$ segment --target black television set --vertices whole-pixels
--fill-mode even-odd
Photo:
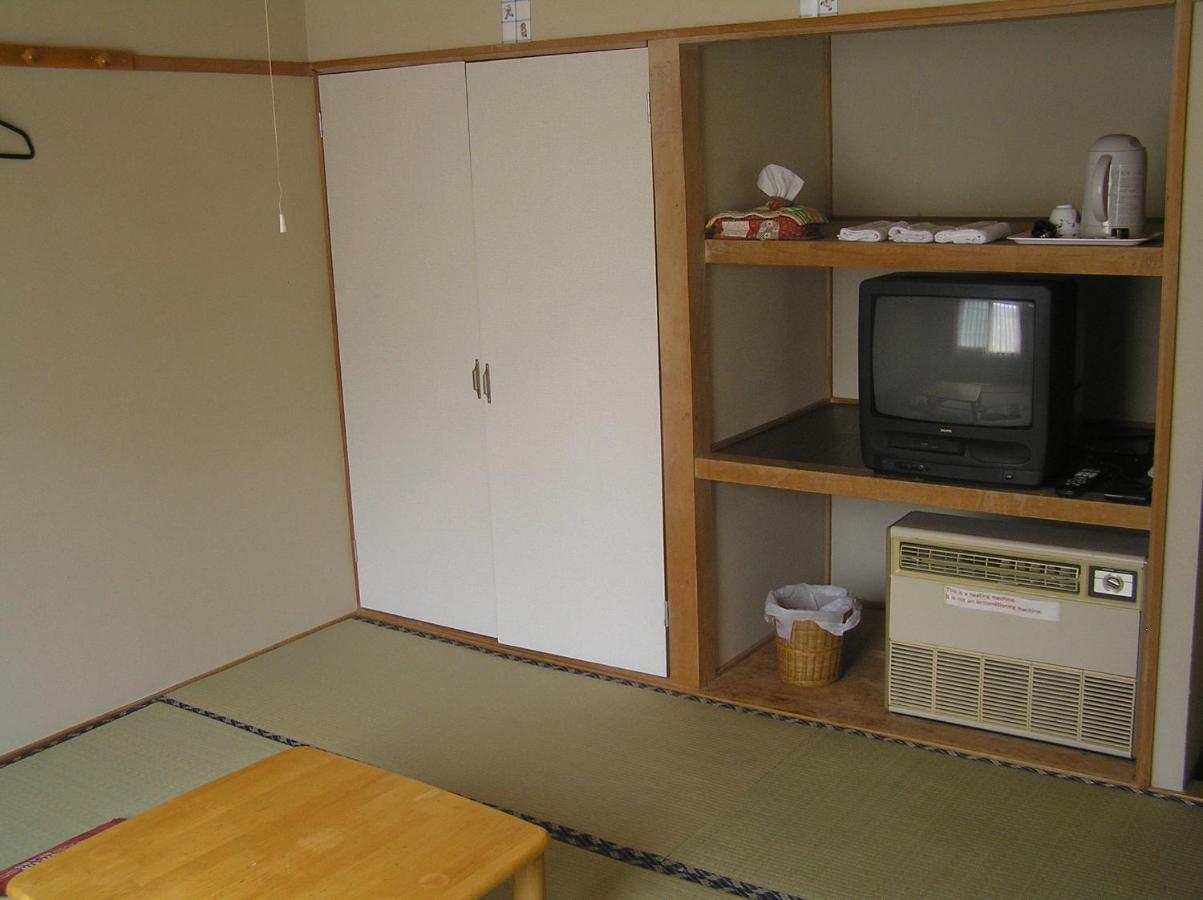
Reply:
[[[1076,286],[1071,278],[982,274],[897,273],[867,279],[860,284],[859,329],[860,440],[864,464],[875,471],[926,478],[1033,487],[1059,474],[1071,430],[1075,368]]]

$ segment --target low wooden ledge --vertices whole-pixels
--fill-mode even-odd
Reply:
[[[45,69],[75,69],[105,71],[145,71],[223,74],[263,75],[270,73],[267,60],[256,60],[138,55],[130,51],[113,49],[56,47],[27,44],[0,44],[0,66]],[[271,61],[270,70],[273,75],[309,77],[314,73],[309,62]]]

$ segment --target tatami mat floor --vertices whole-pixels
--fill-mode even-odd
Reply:
[[[284,744],[159,701],[0,771],[0,810],[4,811],[0,834],[0,869],[110,819],[130,816],[259,759],[286,749]],[[715,896],[713,890],[663,876],[557,841],[546,854],[550,897],[581,898],[600,896],[631,900],[646,897],[686,900]],[[507,886],[491,894],[487,900],[504,900],[511,895]]]
[[[1172,801],[978,762],[725,708],[615,681],[512,660],[361,620],[343,622],[184,688],[167,698],[0,770],[0,867],[116,816],[126,816],[284,747],[282,741],[307,743],[379,765],[539,821],[553,833],[547,876],[551,898],[678,898],[727,895],[759,897],[1203,897],[1203,810]]]

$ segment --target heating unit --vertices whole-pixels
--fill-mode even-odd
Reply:
[[[1020,520],[989,520],[915,512],[900,519],[889,530],[887,703],[890,711],[983,728],[1131,758],[1132,754],[1139,639],[1148,537],[1137,532]]]

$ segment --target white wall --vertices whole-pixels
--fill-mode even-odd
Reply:
[[[311,80],[277,79],[288,234],[278,234],[270,98],[265,77],[47,70],[0,69],[0,115],[29,131],[38,151],[34,161],[0,160],[0,194],[7,225],[0,248],[0,641],[0,752],[18,748],[353,610],[354,600]],[[0,6],[0,40],[47,40],[171,52],[222,53],[230,16],[253,3],[214,3],[210,21],[195,3],[8,3]],[[295,4],[291,23],[293,52],[304,42]],[[251,44],[231,39],[228,55],[254,55]]]

